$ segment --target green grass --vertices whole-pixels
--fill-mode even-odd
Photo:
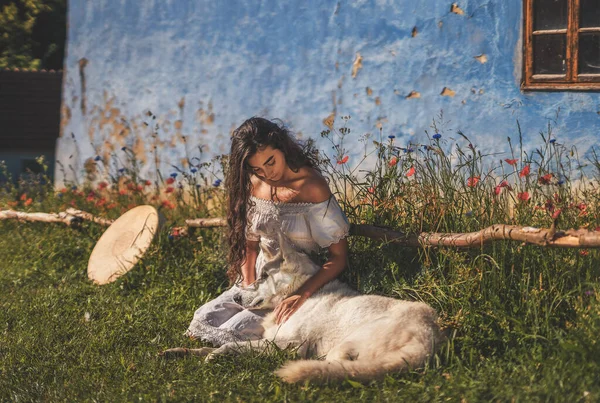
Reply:
[[[223,230],[201,230],[201,243],[192,238],[171,239],[165,229],[135,269],[112,284],[96,287],[86,278],[87,259],[104,229],[87,221],[77,230],[61,225],[0,221],[0,401],[450,401],[559,401],[563,402],[600,401],[600,342],[600,256],[598,250],[559,250],[502,241],[470,250],[447,248],[410,249],[351,237],[350,267],[341,277],[361,291],[427,302],[439,312],[441,325],[452,335],[425,369],[403,374],[389,374],[384,380],[362,383],[348,381],[323,385],[284,385],[272,372],[295,354],[292,350],[218,358],[209,364],[193,358],[168,361],[156,357],[158,352],[169,347],[201,345],[182,337],[195,309],[227,288]],[[346,165],[323,161],[332,186],[351,221],[390,225],[406,231],[473,231],[494,223],[549,227],[556,208],[561,208],[559,228],[600,227],[598,175],[583,181],[583,188],[571,186],[573,156],[546,135],[536,157],[519,150],[519,166],[492,163],[473,146],[445,142],[445,138],[432,140],[427,149],[405,153],[391,142],[379,141],[379,164],[360,180]],[[130,206],[144,202],[142,192],[117,194],[127,183],[117,177],[108,189],[98,190],[90,184],[56,194],[46,184],[21,183],[19,187],[5,187],[0,196],[0,207],[31,211],[60,211],[72,204],[100,215],[115,217]],[[182,217],[223,213],[204,209],[208,197],[222,197],[216,185],[203,193],[195,188],[193,197],[185,198],[180,190],[149,201],[157,205],[168,199],[178,208],[163,207],[169,226],[182,223]],[[512,185],[495,196],[494,188],[504,179]],[[555,175],[551,184],[538,180],[550,171]],[[531,175],[518,175],[526,164],[532,167]],[[523,202],[516,195],[527,191],[532,199]],[[466,185],[468,178],[480,177],[475,187]],[[405,176],[410,167],[416,167],[415,176]],[[345,154],[341,141],[337,160]],[[189,173],[176,181],[192,181]]]

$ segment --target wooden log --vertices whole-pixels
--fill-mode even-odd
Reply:
[[[84,220],[92,221],[98,224],[105,226],[110,226],[115,220],[106,219],[99,217],[94,216],[90,213],[75,209],[69,207],[66,211],[67,214],[77,217]]]
[[[565,231],[556,231],[553,225],[551,229],[499,224],[495,224],[479,231],[467,233],[431,233],[409,234],[386,228],[363,224],[352,225],[350,233],[354,235],[362,236],[411,247],[437,246],[466,247],[478,247],[484,244],[499,240],[509,240],[550,247],[573,248],[600,248],[600,232],[596,231],[570,229]]]
[[[501,224],[496,224],[475,232],[465,233],[428,233],[410,234],[384,227],[380,227],[366,224],[351,224],[350,235],[361,236],[410,247],[433,247],[446,246],[462,248],[477,247],[498,240],[505,240],[516,241],[548,247],[600,249],[600,231],[578,230],[572,229],[564,231],[556,230],[556,223],[550,228],[540,228]],[[0,211],[0,219],[16,219],[22,221],[37,221],[53,223],[61,223],[71,226],[77,225],[83,220],[89,220],[104,226],[109,226],[114,220],[104,219],[83,211],[69,208],[66,212],[52,213],[28,213],[9,210]],[[179,236],[191,235],[194,228],[206,228],[225,227],[227,223],[225,218],[200,218],[185,220],[188,232],[185,227],[176,227]]]
[[[7,219],[16,219],[20,221],[35,222],[33,221],[51,223],[62,223],[71,226],[77,226],[81,220],[74,216],[70,215],[65,212],[55,213],[28,213],[11,210],[2,210],[0,213],[0,220]]]

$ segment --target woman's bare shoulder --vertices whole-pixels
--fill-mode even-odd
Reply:
[[[304,168],[305,174],[303,177],[302,184],[300,190],[303,197],[302,198],[304,202],[317,203],[327,200],[331,197],[331,192],[328,184],[325,178],[316,170],[312,168],[306,167]]]

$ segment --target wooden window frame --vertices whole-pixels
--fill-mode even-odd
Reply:
[[[564,90],[579,91],[600,91],[600,74],[586,74],[578,75],[578,45],[579,33],[586,32],[600,32],[600,28],[579,28],[580,0],[567,0],[568,20],[566,29],[558,29],[538,31],[533,31],[533,4],[535,0],[524,0],[524,11],[523,70],[523,79],[521,87],[524,90],[537,90],[560,91]],[[557,75],[533,74],[533,36],[537,34],[566,34],[566,53],[565,57],[567,65],[565,79],[557,78]]]

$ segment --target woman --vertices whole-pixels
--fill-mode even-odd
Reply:
[[[196,311],[186,334],[218,345],[233,341],[261,338],[262,330],[261,322],[264,313],[243,309],[240,296],[244,287],[248,287],[261,275],[263,266],[276,255],[279,248],[279,231],[300,251],[310,254],[322,248],[328,248],[328,260],[317,273],[274,309],[277,323],[284,322],[315,292],[325,284],[338,276],[347,264],[348,247],[346,239],[349,229],[349,223],[320,172],[312,153],[296,143],[285,128],[269,120],[254,117],[246,121],[233,133],[226,184],[228,191],[228,236],[230,247],[228,276],[234,286]]]

